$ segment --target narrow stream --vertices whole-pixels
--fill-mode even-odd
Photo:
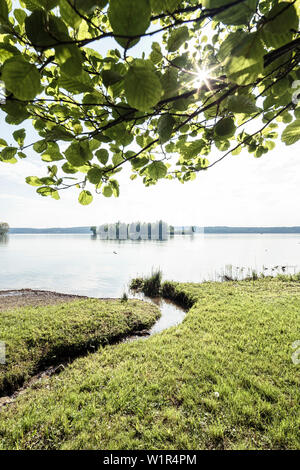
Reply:
[[[186,315],[187,311],[173,302],[169,300],[160,298],[154,299],[151,301],[160,308],[162,315],[160,318],[150,330],[150,335],[161,332],[166,329],[179,324],[181,324]]]
[[[151,336],[173,326],[179,325],[183,320],[187,312],[181,307],[170,300],[159,297],[150,298],[143,295],[140,295],[138,298],[154,304],[160,309],[161,313],[161,317],[157,321],[152,327],[149,332]]]
[[[159,308],[161,312],[161,316],[147,333],[145,336],[146,338],[155,334],[163,331],[173,326],[180,324],[184,319],[186,315],[187,311],[173,302],[167,299],[160,297],[150,298],[140,293],[134,294],[129,296],[129,297],[149,302],[155,305]],[[133,341],[142,337],[135,335],[125,339],[126,342]]]

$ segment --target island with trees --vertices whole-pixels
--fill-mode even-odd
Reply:
[[[4,222],[0,222],[0,235],[6,235],[9,231],[9,226],[8,224]]]

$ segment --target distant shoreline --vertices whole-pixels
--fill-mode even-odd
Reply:
[[[241,227],[219,226],[212,226],[210,227],[204,227],[204,233],[207,234],[300,234],[300,226],[288,227]],[[73,227],[69,228],[47,228],[43,229],[31,228],[11,228],[9,231],[10,234],[88,234],[92,235],[90,227]],[[200,229],[194,233],[202,233]],[[180,227],[175,227],[176,229]]]

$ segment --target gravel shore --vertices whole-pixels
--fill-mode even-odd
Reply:
[[[21,290],[10,290],[0,291],[0,311],[3,311],[20,307],[29,306],[52,305],[79,299],[84,299],[88,297],[82,296],[72,295],[40,290],[23,289]]]

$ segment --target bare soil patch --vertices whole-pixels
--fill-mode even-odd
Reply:
[[[26,289],[20,290],[10,290],[0,291],[0,312],[20,307],[32,306],[51,305],[73,301],[79,299],[84,299],[89,297],[75,295],[65,294],[54,292],[47,291]]]

